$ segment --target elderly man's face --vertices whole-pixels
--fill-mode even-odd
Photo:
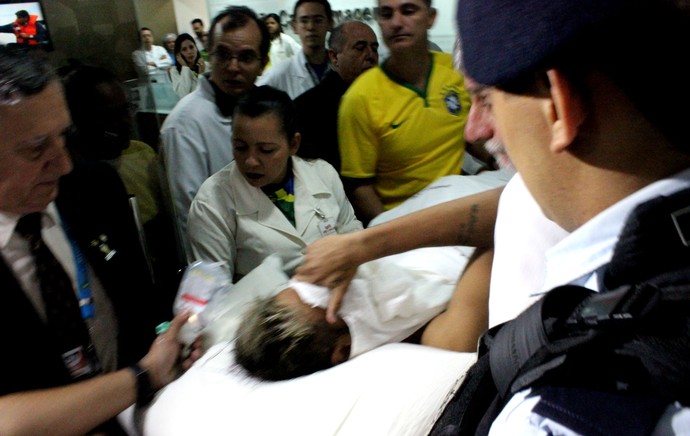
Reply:
[[[465,87],[471,95],[472,102],[464,132],[464,137],[467,141],[484,146],[486,149],[495,159],[500,168],[514,168],[496,129],[489,97],[489,89],[479,84],[469,76],[465,75],[464,80]]]
[[[0,104],[0,191],[0,211],[21,215],[44,210],[57,196],[59,178],[71,170],[72,164],[65,148],[64,133],[70,125],[70,118],[60,84],[56,80],[40,93],[29,97],[23,97],[15,104]]]
[[[350,83],[356,79],[361,73],[378,64],[378,41],[375,34],[371,28],[365,24],[358,22],[352,22],[345,25],[345,43],[341,53],[336,53],[331,56],[331,62],[345,82]]]
[[[247,93],[253,86],[256,79],[264,69],[267,59],[261,59],[260,48],[262,37],[259,27],[255,21],[249,20],[245,26],[225,32],[221,31],[226,18],[215,25],[213,29],[214,35],[214,47],[210,49],[212,68],[211,81],[226,94],[237,97]]]
[[[569,192],[569,177],[565,177],[557,158],[558,153],[551,152],[551,144],[553,137],[551,103],[549,97],[537,97],[512,94],[495,88],[489,88],[489,100],[496,127],[516,168],[521,174],[529,191],[540,206],[546,216],[553,220],[558,216],[558,212],[562,207],[561,201],[564,192]],[[556,220],[565,229],[564,223]]]

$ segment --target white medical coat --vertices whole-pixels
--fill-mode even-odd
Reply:
[[[256,81],[256,86],[268,85],[286,92],[293,100],[300,95],[315,86],[319,82],[314,73],[308,66],[308,62],[303,50],[299,50],[295,55],[277,65],[271,67],[261,76]]]
[[[321,231],[322,215],[334,225],[337,233],[346,233],[362,229],[362,224],[356,218],[352,207],[346,197],[338,174],[331,165],[322,160],[306,161],[298,157],[291,157],[294,177],[295,214],[296,228],[260,189],[250,185],[233,162],[204,182],[190,208],[188,226],[191,251],[188,255],[188,260],[225,261],[231,277],[238,278],[247,274],[271,254],[277,253],[285,265],[301,256],[307,245],[323,236]]]

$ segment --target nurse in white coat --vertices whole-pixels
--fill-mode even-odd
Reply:
[[[254,88],[237,106],[233,118],[232,148],[235,160],[205,181],[191,205],[188,221],[188,233],[191,245],[190,260],[226,261],[229,274],[236,281],[261,263],[265,258],[274,253],[279,254],[285,264],[295,261],[309,243],[329,234],[353,232],[362,228],[361,222],[357,220],[335,169],[323,160],[306,161],[295,156],[300,140],[300,134],[295,131],[293,103],[286,93],[267,86]]]

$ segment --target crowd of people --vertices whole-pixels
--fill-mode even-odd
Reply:
[[[82,64],[53,70],[44,57],[21,47],[41,38],[39,22],[19,10],[16,21],[0,30],[17,34],[18,44],[0,48],[0,276],[9,311],[1,320],[12,356],[0,362],[0,434],[122,434],[116,416],[129,406],[145,407],[161,389],[190,367],[204,351],[203,336],[189,346],[178,335],[191,314],[172,312],[181,267],[198,260],[221,262],[230,282],[236,283],[272,255],[293,266],[291,287],[254,305],[245,315],[237,344],[238,361],[254,376],[279,380],[326,369],[388,341],[406,340],[479,356],[431,434],[684,434],[690,429],[688,348],[690,288],[689,247],[690,158],[684,97],[690,97],[687,62],[681,56],[690,40],[690,8],[681,0],[542,0],[458,0],[458,58],[429,48],[428,32],[439,13],[429,0],[377,0],[376,18],[383,40],[363,21],[348,21],[335,25],[329,0],[296,0],[290,24],[300,42],[285,34],[278,14],[258,15],[247,6],[230,6],[214,17],[207,32],[201,19],[191,21],[191,33],[168,34],[159,47],[150,28],[139,29],[141,47],[131,55],[140,76],[170,85],[180,99],[160,128],[160,143],[153,146],[131,139],[132,111],[120,80],[107,70]],[[424,247],[473,247],[441,305],[415,308],[406,325],[379,341],[364,341],[368,325],[387,322],[360,315],[357,301],[380,299],[362,281],[377,281],[376,259]],[[407,201],[442,176],[461,176],[467,154],[513,175],[505,187],[465,196],[368,228],[369,221]],[[392,299],[441,287],[428,279],[424,285],[385,295]],[[379,60],[379,43],[385,44],[390,56]],[[670,84],[669,93],[642,84]],[[650,68],[638,67],[641,52]]]

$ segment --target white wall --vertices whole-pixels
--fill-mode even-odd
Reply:
[[[206,30],[209,30],[211,20],[213,15],[209,14],[206,0],[173,0],[173,2],[177,27],[177,33],[188,33],[194,36],[190,22],[196,18],[200,18],[204,23]]]

